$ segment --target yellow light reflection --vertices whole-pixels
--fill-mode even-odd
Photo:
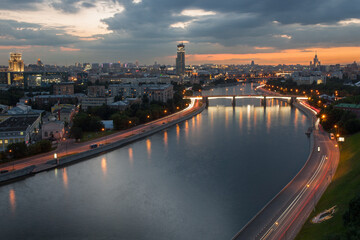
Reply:
[[[180,133],[180,128],[178,124],[176,126],[176,131],[177,143],[179,143]]]
[[[297,118],[299,118],[299,114],[297,109],[295,109],[294,123],[294,127],[296,131],[298,127],[298,123],[299,119]]]
[[[10,189],[9,194],[9,199],[11,210],[14,214],[16,207],[16,200],[15,191],[12,189]]]
[[[148,139],[146,141],[147,152],[149,160],[151,157],[151,141],[152,140]]]
[[[185,122],[185,136],[187,139],[189,132],[189,124],[187,119]]]
[[[267,120],[266,124],[267,132],[268,134],[270,132],[271,122],[271,111],[269,111],[271,110],[267,111]]]
[[[228,128],[229,122],[229,117],[227,109],[229,108],[225,108],[225,127]]]
[[[196,128],[199,129],[200,129],[201,125],[201,114],[198,114],[196,117]]]
[[[168,145],[168,134],[166,130],[164,133],[164,145],[166,149]]]
[[[257,117],[257,110],[255,107],[254,112],[254,122],[253,120],[254,124],[254,128],[256,131]]]
[[[106,158],[102,158],[101,162],[101,166],[104,176],[106,176],[107,170],[107,163]]]
[[[242,130],[243,124],[243,108],[240,108],[239,117],[239,124],[240,130]]]
[[[63,170],[63,175],[62,173],[63,179],[63,184],[66,190],[68,187],[68,179],[67,170],[65,167]]]
[[[247,105],[247,126],[248,132],[251,128],[251,114],[250,116],[251,112],[251,106],[249,105]]]
[[[133,149],[130,147],[128,150],[129,157],[129,161],[131,166],[133,165]]]

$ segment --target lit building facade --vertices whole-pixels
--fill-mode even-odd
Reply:
[[[177,50],[176,67],[176,73],[179,75],[184,75],[185,73],[185,46],[182,42],[181,44],[177,45]]]
[[[8,70],[11,72],[23,72],[24,70],[24,61],[22,59],[22,54],[20,53],[10,53],[9,68]]]
[[[319,68],[321,66],[321,62],[319,60],[317,56],[317,53],[315,53],[315,56],[312,63],[312,61],[310,61],[310,67],[316,69],[314,68]]]

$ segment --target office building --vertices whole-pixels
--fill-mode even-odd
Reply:
[[[185,73],[185,47],[183,43],[177,45],[177,50],[176,67],[176,71],[177,75],[184,75]]]
[[[20,53],[10,53],[9,68],[8,70],[11,72],[23,72],[24,70],[24,61],[22,59],[22,54]]]

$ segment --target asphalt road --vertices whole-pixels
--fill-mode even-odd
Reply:
[[[336,170],[339,159],[339,150],[335,140],[330,140],[328,134],[320,128],[313,131],[314,143],[314,147],[311,155],[302,169],[287,186],[264,207],[242,230],[233,237],[233,239],[257,239],[264,240],[277,239],[294,239],[321,196],[330,182]],[[320,151],[317,150],[320,146]]]
[[[186,109],[160,119],[144,124],[137,126],[127,130],[122,131],[103,137],[86,142],[82,143],[76,143],[74,139],[68,139],[61,142],[57,149],[51,152],[45,153],[22,159],[16,161],[3,164],[0,166],[0,170],[9,170],[7,171],[17,170],[33,165],[43,164],[50,160],[54,159],[54,154],[56,153],[58,158],[64,157],[64,156],[78,153],[90,150],[90,145],[95,144],[107,144],[121,140],[130,136],[145,132],[150,130],[157,126],[159,126],[181,118],[187,115],[196,110],[200,107],[199,101],[192,101],[190,105]]]

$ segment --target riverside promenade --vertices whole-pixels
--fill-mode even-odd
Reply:
[[[179,123],[200,113],[205,109],[205,104],[202,104],[201,101],[193,101],[186,109],[157,120],[122,131],[83,143],[76,143],[73,138],[62,142],[56,150],[46,153],[29,157],[0,165],[0,170],[7,170],[7,173],[0,174],[0,183],[8,181],[17,178],[47,170],[68,164],[107,152],[151,135]],[[90,145],[94,144],[98,144],[99,147],[90,150]],[[55,160],[55,152],[57,157]]]

